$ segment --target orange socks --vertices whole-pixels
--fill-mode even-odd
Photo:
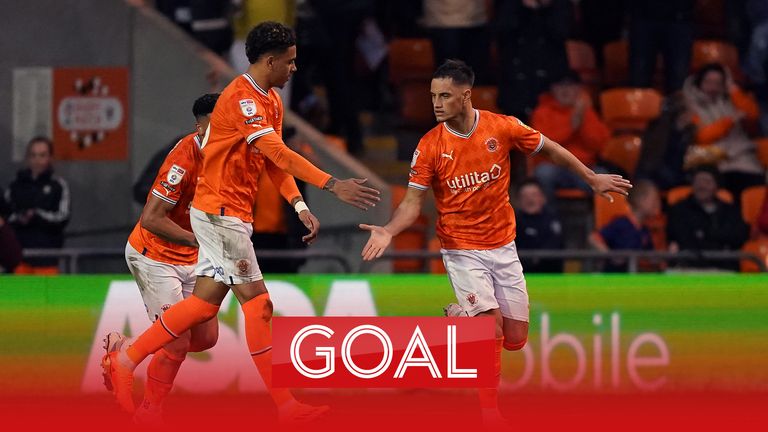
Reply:
[[[152,326],[135,340],[126,350],[126,355],[134,365],[138,365],[150,354],[155,352],[195,325],[216,317],[219,307],[193,295],[174,305],[155,321]]]
[[[148,375],[144,398],[148,402],[153,405],[159,405],[171,390],[175,378],[185,357],[175,357],[167,352],[165,349],[159,349],[154,355],[148,367],[147,374]]]
[[[494,355],[494,369],[496,386],[492,388],[482,388],[478,390],[478,393],[480,401],[481,409],[498,410],[498,387],[501,375],[501,359],[502,347],[504,339],[503,337],[496,339]]]
[[[273,307],[268,293],[264,293],[242,304],[245,320],[245,329],[247,342],[252,359],[274,401],[278,407],[286,402],[294,400],[290,390],[282,388],[278,389],[272,387],[272,337],[270,324],[272,316]]]

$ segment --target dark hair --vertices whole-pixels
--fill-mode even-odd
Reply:
[[[720,175],[719,171],[716,166],[710,165],[699,165],[691,170],[690,175],[691,183],[693,183],[693,179],[700,173],[707,173],[711,175],[714,179],[715,182],[719,187],[720,183]]]
[[[52,141],[50,138],[40,135],[42,136],[36,136],[31,139],[27,144],[26,153],[29,153],[33,143],[39,142],[43,142],[47,145],[50,157],[54,155],[54,146]]]
[[[271,21],[261,22],[248,33],[246,41],[246,56],[251,64],[256,63],[264,54],[271,53],[282,54],[290,47],[296,45],[296,38],[292,29],[282,24]]]
[[[550,84],[550,85],[559,84],[578,84],[582,83],[580,75],[576,71],[569,68],[566,68],[558,73],[556,76],[554,76]]]
[[[449,59],[437,68],[433,75],[432,79],[445,78],[451,78],[455,84],[473,86],[475,77],[475,75],[471,67],[461,60]]]
[[[700,88],[703,80],[706,75],[710,72],[717,72],[721,74],[724,80],[726,79],[727,75],[726,69],[719,63],[708,63],[703,66],[698,70],[694,76],[694,83],[697,88]]]
[[[196,99],[193,105],[192,112],[196,119],[201,117],[206,116],[211,114],[219,97],[219,93],[209,93],[211,94],[206,94]]]
[[[633,187],[630,191],[627,199],[629,204],[633,209],[637,207],[639,201],[646,196],[651,192],[658,189],[654,182],[650,180],[643,179],[636,182]]]

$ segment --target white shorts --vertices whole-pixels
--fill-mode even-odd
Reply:
[[[209,214],[194,208],[190,208],[190,214],[191,226],[199,244],[198,262],[195,271],[196,275],[210,277],[217,281],[230,285],[237,285],[262,280],[263,276],[258,265],[251,237],[253,229],[251,223],[246,223],[235,217]]]
[[[441,249],[444,264],[451,284],[455,292],[459,305],[471,316],[494,309],[500,309],[502,316],[511,319],[529,322],[529,299],[522,267],[514,241],[504,246],[488,250],[471,250]]]
[[[154,322],[162,313],[176,303],[191,295],[195,284],[195,265],[174,265],[153,260],[143,255],[127,243],[125,250],[126,263],[138,286],[150,320]]]

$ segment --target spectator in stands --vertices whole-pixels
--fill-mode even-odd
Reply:
[[[160,12],[208,48],[220,56],[226,56],[234,40],[233,28],[231,22],[232,14],[236,5],[240,1],[234,0],[155,0],[155,7]]]
[[[716,169],[708,167],[698,167],[693,174],[692,183],[692,193],[690,197],[674,205],[669,209],[668,218],[667,235],[670,251],[700,251],[739,250],[747,239],[749,235],[749,228],[742,219],[740,209],[719,199],[716,194],[718,189],[718,174]],[[701,261],[688,263],[695,267],[715,267],[734,270],[738,269],[738,261]]]
[[[4,198],[10,213],[7,221],[13,229],[17,238],[24,249],[40,249],[61,248],[64,240],[63,231],[69,219],[70,211],[70,200],[68,184],[61,178],[54,175],[52,163],[53,153],[53,142],[44,137],[35,137],[28,143],[26,155],[26,168],[19,171],[16,178],[5,192]],[[15,273],[32,274],[54,274],[58,272],[56,258],[28,258],[17,267]]]
[[[494,14],[500,65],[499,95],[497,104],[503,112],[527,121],[536,105],[539,94],[546,90],[554,78],[568,67],[565,43],[573,23],[573,6],[570,0],[497,0]]]
[[[12,228],[5,222],[10,212],[9,206],[4,202],[6,201],[0,198],[0,273],[13,273],[18,264],[21,262],[22,254],[22,250],[16,238]]]
[[[665,81],[665,92],[669,94],[680,89],[689,71],[694,35],[694,12],[695,0],[645,0],[628,2],[629,22],[629,58],[630,84],[635,87],[651,87],[653,75],[656,69],[657,53],[661,53],[664,65]]]
[[[651,181],[642,180],[635,183],[629,194],[628,200],[631,210],[630,214],[615,219],[598,231],[592,233],[589,240],[591,245],[595,248],[602,251],[619,250],[654,250],[652,237],[646,222],[659,215],[661,208],[660,196],[657,188]],[[605,264],[604,271],[609,272],[625,272],[629,269],[626,259],[611,259]]]
[[[517,189],[517,203],[515,211],[517,226],[517,235],[515,242],[520,251],[522,265],[526,272],[558,273],[563,271],[563,260],[551,259],[525,258],[527,250],[544,249],[563,249],[563,240],[562,225],[555,215],[547,207],[547,200],[540,183],[536,179],[530,178],[520,183]]]
[[[694,143],[696,129],[692,122],[692,115],[686,104],[682,93],[678,92],[665,99],[659,117],[651,121],[643,134],[641,151],[636,172],[636,179],[651,179],[661,190],[667,190],[673,187],[687,184],[687,178],[683,167],[685,154],[689,146]]]
[[[760,121],[763,134],[768,134],[768,3],[764,0],[746,0],[746,7],[751,29],[749,45],[743,64],[744,71],[754,85],[761,109]]]
[[[721,151],[723,158],[716,164],[722,176],[722,186],[730,191],[738,202],[742,190],[750,186],[764,184],[763,168],[756,154],[756,145],[747,134],[747,128],[757,120],[759,113],[758,106],[752,97],[744,92],[734,83],[727,70],[719,64],[707,64],[685,81],[684,94],[693,114],[693,121],[697,128],[695,141],[703,146],[712,146]]]
[[[484,0],[423,0],[423,25],[427,30],[433,45],[435,64],[439,65],[449,59],[461,59],[474,69],[476,76],[475,83],[482,84],[487,83],[489,79],[490,39],[488,24],[489,14],[486,8],[488,2]]]
[[[591,101],[581,85],[578,74],[572,71],[567,71],[552,84],[549,92],[540,96],[538,105],[534,111],[531,120],[531,125],[548,137],[560,143],[586,165],[598,172],[606,172],[605,169],[597,166],[598,155],[610,137],[610,131],[591,106]],[[590,187],[572,172],[547,161],[539,163],[534,170],[535,177],[540,181],[549,200],[553,202],[555,190],[559,188],[578,188],[591,192]]]

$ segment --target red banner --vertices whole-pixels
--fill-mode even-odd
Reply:
[[[273,323],[273,383],[278,387],[319,388],[350,388],[355,387],[378,388],[409,387],[417,388],[436,387],[493,387],[497,384],[493,369],[494,355],[495,324],[493,318],[382,317],[275,317]]]

